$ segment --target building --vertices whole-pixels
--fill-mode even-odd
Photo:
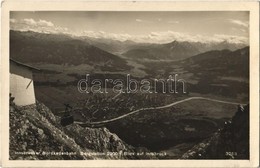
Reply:
[[[13,98],[14,96],[14,103],[19,106],[23,106],[27,105],[34,104],[36,103],[35,96],[33,80],[33,71],[39,71],[39,69],[35,68],[25,64],[19,62],[12,59],[10,59],[10,93]]]

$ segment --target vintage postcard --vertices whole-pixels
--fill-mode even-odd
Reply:
[[[3,167],[257,167],[259,162],[259,2],[128,2],[40,1],[36,3],[32,1],[11,1],[2,3],[2,34],[1,85],[2,163]]]

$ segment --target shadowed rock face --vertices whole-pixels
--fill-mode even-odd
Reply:
[[[226,122],[223,128],[217,132],[210,138],[196,145],[182,156],[183,159],[213,159],[211,158],[220,159],[249,159],[249,105],[242,107],[238,107],[238,109],[232,120]]]

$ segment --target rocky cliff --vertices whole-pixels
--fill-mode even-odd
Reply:
[[[84,128],[76,124],[72,124],[63,128],[60,124],[60,118],[54,115],[44,104],[38,102],[34,105],[19,107],[10,102],[10,153],[9,151],[10,160],[41,160],[46,159],[63,160],[102,159],[145,159],[145,155],[143,157],[130,154],[128,153],[136,153],[141,150],[128,145],[124,142],[116,135],[110,132],[105,128]]]

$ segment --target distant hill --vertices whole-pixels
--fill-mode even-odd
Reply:
[[[10,30],[10,51],[11,57],[19,61],[29,63],[40,63],[59,64],[78,65],[83,64],[96,65],[108,67],[113,67],[118,70],[122,69],[126,69],[131,68],[126,65],[126,61],[119,57],[101,49],[81,40],[75,39],[65,35],[59,34],[45,34],[33,32],[24,32],[14,31]]]
[[[181,61],[180,65],[181,64],[187,69],[192,72],[198,72],[213,73],[218,74],[223,76],[228,75],[245,77],[249,78],[249,47],[244,47],[246,48],[239,49],[235,51],[225,50],[218,50],[210,51],[200,54],[194,56],[186,59],[186,60]]]
[[[161,74],[166,77],[170,74],[175,73],[192,73],[196,75],[202,76],[209,75],[216,78],[218,76],[229,76],[238,77],[249,78],[249,46],[234,51],[226,50],[228,49],[222,50],[214,50],[198,54],[182,60],[174,61],[175,60],[169,61],[143,61],[142,63],[146,68],[147,73],[154,75]]]
[[[179,79],[183,79],[189,84],[188,91],[193,92],[207,94],[221,95],[227,97],[235,97],[239,96],[240,98],[245,97],[240,100],[247,100],[249,95],[249,46],[235,51],[225,50],[218,50],[210,51],[192,56],[183,60],[175,61],[141,61],[146,68],[146,72],[152,76],[159,77],[164,76],[162,77],[166,78],[170,75],[177,74]]]
[[[217,51],[218,50],[208,52],[191,57],[178,63],[183,66],[186,71],[192,74],[192,78],[194,78],[198,81],[197,84],[190,84],[190,90],[201,93],[205,93],[218,94],[229,97],[235,97],[240,95],[238,94],[245,94],[245,99],[248,99],[249,93],[249,47],[245,47],[245,48],[234,51],[225,50]]]
[[[142,58],[158,60],[164,59],[167,60],[177,60],[186,58],[197,54],[201,52],[189,42],[183,42],[173,41],[173,42],[165,44],[153,44],[145,46],[137,47],[134,49],[130,50],[123,54],[125,56],[129,58],[136,59],[144,59]]]
[[[227,49],[233,51],[244,47],[247,45],[241,44],[227,43],[229,42],[225,41],[217,43],[210,43],[192,42],[182,41],[184,42],[177,41],[173,41],[173,42],[165,44],[154,44],[137,46],[132,49],[129,50],[123,54],[125,56],[129,58],[136,59],[141,59],[143,58],[155,60],[176,60],[185,59],[192,56],[205,52],[213,50],[220,50]]]

